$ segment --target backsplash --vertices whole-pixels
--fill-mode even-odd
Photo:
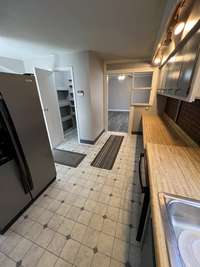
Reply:
[[[183,130],[199,145],[200,145],[200,100],[197,100],[191,103],[177,100],[172,98],[167,98],[167,102],[165,108],[165,112],[170,118],[174,120],[179,127]]]

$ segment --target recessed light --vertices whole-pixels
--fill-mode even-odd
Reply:
[[[185,22],[180,22],[175,26],[174,33],[175,35],[179,35],[183,30],[185,25]]]
[[[119,75],[118,78],[119,81],[123,81],[125,79],[125,75]]]

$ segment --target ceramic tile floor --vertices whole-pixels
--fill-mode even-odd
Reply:
[[[57,171],[57,179],[35,202],[17,221],[4,235],[0,236],[0,267],[13,267],[17,266],[30,267],[100,267],[138,267],[140,260],[140,246],[135,240],[137,220],[140,209],[140,192],[138,178],[137,165],[140,152],[142,148],[142,142],[141,137],[125,135],[124,139],[112,170],[110,171],[91,167],[90,164],[99,150],[108,138],[111,133],[105,133],[89,152],[78,168],[71,168],[60,165],[56,165]]]
[[[76,152],[87,154],[93,149],[93,145],[81,144],[78,143],[78,140],[77,129],[75,129],[73,130],[65,136],[65,142],[56,147],[59,149],[61,149]]]

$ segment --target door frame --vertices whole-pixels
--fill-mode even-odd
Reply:
[[[55,71],[70,71],[70,72],[72,79],[72,83],[74,98],[75,111],[76,119],[77,132],[78,138],[78,143],[81,144],[80,141],[80,129],[79,125],[80,125],[79,121],[78,110],[78,106],[75,87],[74,75],[74,71],[73,66],[69,65],[70,66],[62,67],[57,67],[53,69],[53,73]],[[54,82],[54,86],[56,90],[55,84]]]
[[[118,70],[114,70],[108,71],[106,69],[104,77],[105,95],[105,108],[104,106],[105,112],[105,125],[106,133],[108,130],[108,76],[111,75],[118,75],[122,74],[122,73],[127,75],[132,73],[133,71],[133,69],[122,69]],[[131,134],[132,124],[131,122],[133,118],[131,110],[131,106],[130,104],[129,111],[128,110],[129,114],[128,130],[128,134]]]

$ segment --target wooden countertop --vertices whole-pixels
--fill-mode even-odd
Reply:
[[[146,148],[147,143],[151,143],[169,145],[175,145],[184,146],[191,145],[191,141],[188,142],[188,138],[184,139],[181,135],[176,132],[170,124],[165,121],[160,117],[156,115],[149,115],[143,114],[142,117],[143,134],[143,138],[144,148]]]
[[[181,146],[165,145],[153,144],[147,143],[147,153],[149,174],[151,197],[151,204],[153,227],[156,257],[157,267],[169,267],[170,265],[168,259],[164,229],[161,216],[158,197],[158,192],[164,192],[200,200],[200,148],[193,148]]]
[[[200,200],[200,147],[192,140],[168,117],[164,115],[163,118],[155,115],[150,115],[142,114],[143,138],[144,147],[147,151],[148,165],[149,178],[151,197],[151,205],[153,226],[155,249],[157,267],[170,267],[168,256],[165,237],[165,230],[163,226],[160,210],[158,195],[159,192],[163,192],[192,198]]]

